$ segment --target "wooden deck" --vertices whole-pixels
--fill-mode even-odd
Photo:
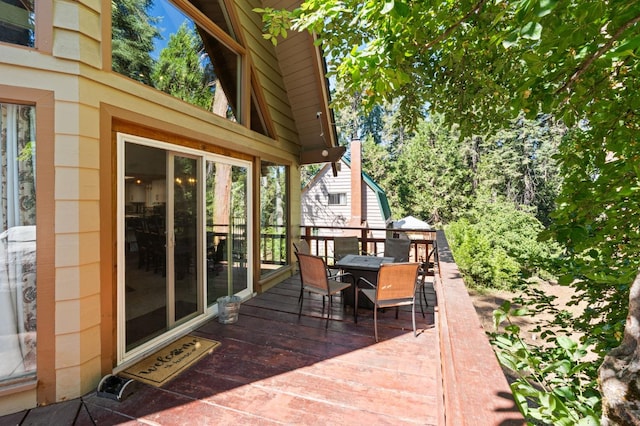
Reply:
[[[335,300],[329,328],[325,330],[325,318],[320,297],[305,298],[302,318],[298,319],[299,276],[294,276],[266,292],[242,304],[238,323],[223,326],[214,319],[193,332],[198,335],[221,342],[222,346],[160,389],[139,383],[130,386],[132,393],[120,402],[97,396],[95,390],[81,398],[0,417],[0,425],[46,425],[145,424],[149,425],[268,424],[322,425],[327,424],[409,424],[455,426],[523,426],[525,422],[513,399],[510,388],[479,320],[443,233],[438,231],[438,270],[435,291],[429,289],[430,304],[426,317],[417,314],[419,333],[417,339],[412,333],[410,312],[404,308],[397,320],[393,309],[380,314],[380,343],[374,341],[372,312],[361,309],[358,324],[353,323],[353,309],[342,310],[340,297]]]
[[[417,305],[418,337],[413,337],[410,309],[402,309],[397,320],[394,309],[379,313],[380,342],[375,344],[372,312],[360,309],[358,324],[354,324],[352,308],[343,309],[340,298],[334,299],[334,310],[327,330],[320,297],[305,295],[302,319],[297,314],[300,283],[298,274],[242,305],[238,323],[225,325],[213,320],[192,333],[223,343],[219,348],[160,389],[137,382],[131,394],[121,402],[98,396],[94,392],[76,400],[35,409],[0,418],[0,424],[37,424],[40,419],[49,424],[158,424],[162,425],[247,424],[343,424],[398,425],[402,424],[433,425],[441,423],[439,411],[442,401],[438,339],[434,318],[435,294],[431,288],[428,296],[430,303],[424,319]]]

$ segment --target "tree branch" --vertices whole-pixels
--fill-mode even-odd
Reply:
[[[640,21],[640,16],[636,16],[621,26],[609,40],[595,52],[584,61],[580,65],[568,80],[563,85],[563,86],[556,90],[556,94],[569,89],[586,71],[597,59],[607,52],[626,30]]]
[[[456,29],[464,22],[468,20],[473,14],[478,13],[487,0],[479,0],[479,2],[465,15],[459,20],[452,25],[437,37],[425,45],[421,52],[427,51],[445,39]]]

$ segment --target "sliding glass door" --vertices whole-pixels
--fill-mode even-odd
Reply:
[[[140,352],[165,341],[208,316],[217,313],[217,298],[228,295],[248,296],[252,293],[249,266],[250,225],[247,220],[250,203],[248,183],[250,164],[156,141],[125,135],[119,135],[119,219],[119,273],[118,298],[119,362],[130,358]]]
[[[168,272],[168,276],[173,277],[173,283],[168,288],[174,293],[169,295],[169,299],[173,301],[173,312],[169,311],[168,317],[176,322],[189,318],[198,311],[202,311],[200,302],[202,295],[198,285],[199,280],[198,257],[198,222],[200,205],[198,185],[198,159],[172,154],[168,154],[173,164],[171,179],[173,190],[169,192],[168,215],[170,219],[168,228],[172,231],[168,234],[167,245],[173,262],[168,262],[167,267],[174,269]]]
[[[247,167],[229,164],[217,161],[207,161],[206,170],[207,253],[207,306],[213,306],[219,297],[243,293],[249,291],[248,270],[248,229],[247,194],[248,172]]]

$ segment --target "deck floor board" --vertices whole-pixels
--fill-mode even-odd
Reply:
[[[302,316],[298,319],[299,276],[294,276],[241,305],[239,319],[235,324],[221,324],[214,319],[196,330],[192,334],[222,342],[220,347],[161,388],[135,382],[132,394],[120,402],[98,396],[93,392],[81,398],[81,405],[68,405],[77,412],[75,424],[154,424],[167,425],[190,424],[298,424],[319,425],[352,424],[399,425],[437,425],[439,400],[437,381],[439,364],[433,306],[423,319],[418,305],[416,311],[418,337],[413,336],[410,309],[402,308],[397,320],[393,309],[378,313],[380,342],[375,343],[372,312],[361,308],[355,325],[352,307],[343,307],[341,297],[334,298],[330,323],[325,329],[327,304],[323,310],[321,297],[305,295]],[[38,416],[38,408],[25,413],[24,424]]]

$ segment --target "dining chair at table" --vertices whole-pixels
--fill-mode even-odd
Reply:
[[[419,297],[421,311],[423,318],[425,317],[424,306],[429,307],[426,295],[426,288],[429,283],[435,285],[435,281],[437,278],[438,259],[437,248],[434,243],[433,249],[427,254],[427,259],[420,264],[419,272],[417,282],[417,291],[419,294],[418,299]]]
[[[328,305],[327,320],[325,328],[327,329],[332,310],[332,296],[342,291],[351,287],[352,283],[345,281],[337,281],[335,277],[330,278],[327,274],[327,269],[325,261],[322,257],[297,252],[296,256],[298,260],[300,268],[301,286],[299,300],[300,305],[298,318],[300,318],[304,301],[304,292],[307,291],[322,295],[323,309],[323,313],[325,306],[325,297],[328,297]],[[340,274],[341,278],[349,276],[349,274]]]
[[[409,255],[410,247],[412,242],[410,239],[402,238],[386,238],[384,245],[384,257],[393,257],[395,262],[400,263],[409,261]]]
[[[338,261],[345,256],[349,254],[353,254],[356,255],[360,254],[359,239],[355,236],[348,236],[346,237],[334,237],[334,261]]]
[[[294,248],[294,253],[300,253],[308,255],[312,254],[309,244],[306,240],[302,238],[292,243]],[[327,274],[329,279],[333,279],[335,277],[340,275],[340,270],[332,269],[327,266]]]
[[[431,278],[432,276],[435,280],[435,275],[432,269],[429,268],[428,262],[426,263],[422,263],[419,268],[416,284],[416,292],[418,295],[422,317],[425,318],[424,308],[429,306],[426,296],[426,288],[429,283],[432,283]]]
[[[356,284],[355,305],[357,308],[359,294],[363,295],[373,303],[374,327],[374,331],[376,342],[378,342],[377,314],[379,308],[385,308],[396,307],[396,320],[398,317],[398,307],[411,305],[412,309],[412,320],[414,336],[417,336],[416,330],[415,311],[415,300],[416,286],[420,264],[418,263],[408,263],[390,263],[382,264],[378,272],[377,282],[375,285],[365,278],[360,277]],[[361,281],[367,284],[370,288],[363,288],[358,286]],[[354,322],[357,323],[358,309],[354,309]]]
[[[307,241],[306,240],[301,238],[297,241],[293,241],[294,250],[296,253],[311,254],[311,250],[309,245]]]
[[[348,255],[359,255],[360,253],[359,239],[355,236],[348,236],[344,237],[334,237],[333,264],[339,261],[343,258]],[[336,269],[333,266],[330,270],[330,274],[339,275],[345,273],[342,269]]]

